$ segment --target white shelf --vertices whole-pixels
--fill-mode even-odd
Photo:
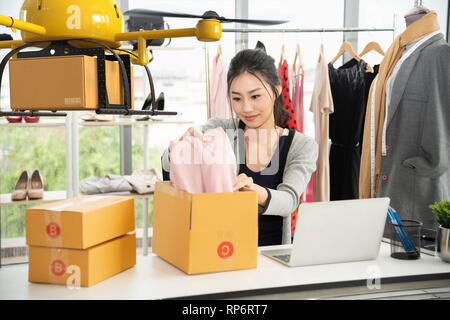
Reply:
[[[61,128],[65,127],[65,122],[57,121],[49,121],[33,123],[22,122],[16,123],[10,123],[6,121],[0,121],[0,127],[50,127],[59,127]]]
[[[79,124],[80,127],[87,127],[110,126],[117,126],[140,125],[148,125],[169,124],[191,124],[195,121],[183,120],[160,120],[162,121],[154,120],[150,120],[140,121],[132,119],[117,119],[114,121],[80,121]]]
[[[148,125],[171,124],[192,124],[195,122],[192,120],[177,120],[179,119],[172,120],[168,119],[156,120],[150,120],[140,121],[132,118],[130,119],[117,119],[114,121],[80,121],[79,124],[80,127],[86,127],[109,126],[116,126],[139,125]],[[0,121],[0,127],[26,127],[31,128],[35,127],[48,128],[64,128],[66,124],[65,122],[46,122],[28,123],[24,122],[16,123],[11,123]]]
[[[153,193],[141,194],[139,194],[135,192],[111,192],[113,193],[108,193],[92,194],[92,196],[96,195],[109,196],[109,195],[114,196],[112,195],[121,196],[132,197],[138,199],[144,199],[151,198],[153,197]],[[80,195],[87,195],[89,194],[80,193]]]
[[[11,200],[11,193],[5,194],[0,194],[0,206],[19,205],[24,205],[45,203],[57,201],[67,199],[67,193],[64,189],[64,191],[50,191],[44,192],[44,196],[42,199],[32,200],[28,200],[15,201]],[[140,199],[153,198],[153,193],[144,194],[140,194],[133,192],[118,192],[116,193],[111,193],[95,194],[98,195],[113,195],[126,196],[135,198]],[[81,193],[80,193],[80,195],[86,195]]]
[[[44,196],[42,199],[32,200],[28,200],[15,201],[11,200],[11,194],[0,194],[0,206],[17,205],[22,205],[37,204],[57,201],[67,199],[67,194],[65,190],[63,191],[50,191],[44,192]]]

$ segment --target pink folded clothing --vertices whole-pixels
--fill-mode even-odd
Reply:
[[[175,188],[186,191],[190,193],[203,193],[204,191],[202,175],[202,167],[201,165],[202,161],[203,145],[201,140],[192,136],[188,136],[179,141],[170,141],[170,179]]]
[[[206,132],[203,137],[203,160],[202,169],[203,183],[205,192],[233,192],[233,187],[237,181],[236,172],[236,163],[235,156],[228,138],[221,126]]]
[[[170,178],[175,188],[192,193],[202,193],[233,192],[233,187],[236,182],[236,165],[234,153],[227,137],[223,129],[219,127],[208,131],[204,134],[202,139],[190,136],[184,138],[180,141],[171,141],[170,146]]]

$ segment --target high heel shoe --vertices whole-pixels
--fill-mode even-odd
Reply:
[[[11,195],[11,199],[14,201],[26,200],[27,195],[28,175],[27,171],[23,171],[15,185],[13,193]]]
[[[24,119],[25,122],[30,123],[35,123],[39,122],[40,117],[39,116],[33,117],[25,116]]]
[[[28,199],[42,199],[43,197],[43,190],[44,188],[43,179],[39,171],[35,170],[29,180],[27,194],[28,192]]]
[[[155,108],[153,108],[153,98],[150,92],[149,94],[144,102],[142,109],[143,110],[149,110],[150,108],[153,110],[158,110],[163,111],[164,109],[165,101],[164,94],[165,93],[161,92],[155,102]]]
[[[156,109],[162,111],[164,110],[165,102],[164,94],[165,93],[161,92],[157,99],[155,103],[156,105]]]
[[[22,122],[22,118],[24,117],[21,116],[10,116],[6,117],[6,118],[9,123],[18,123]]]

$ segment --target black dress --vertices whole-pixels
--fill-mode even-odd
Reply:
[[[331,141],[331,145],[329,157],[330,169],[330,200],[359,199],[359,177],[362,143],[363,130],[367,101],[370,87],[373,80],[378,72],[379,65],[374,66],[374,73],[366,72],[367,63],[363,60],[357,61],[354,58],[336,70],[330,63],[328,66],[330,83],[334,107],[334,113],[330,114],[329,119],[329,133]]]

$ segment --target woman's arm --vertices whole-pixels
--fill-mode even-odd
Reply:
[[[272,215],[289,216],[298,206],[301,194],[306,190],[307,185],[310,181],[311,175],[316,169],[316,163],[318,155],[318,146],[314,139],[302,134],[298,136],[297,141],[293,140],[287,159],[282,182],[278,185],[276,190],[272,189],[268,189],[268,198],[262,214]]]
[[[222,127],[225,131],[228,129],[233,128],[233,119],[227,119],[219,118],[215,117],[215,118],[208,119],[206,123],[199,127],[195,127],[195,128],[203,133],[211,129],[217,128],[218,127]],[[161,159],[162,165],[162,169],[167,172],[171,171],[170,170],[170,164],[169,145],[164,151],[162,156]],[[186,131],[186,133],[187,133],[193,126]]]

